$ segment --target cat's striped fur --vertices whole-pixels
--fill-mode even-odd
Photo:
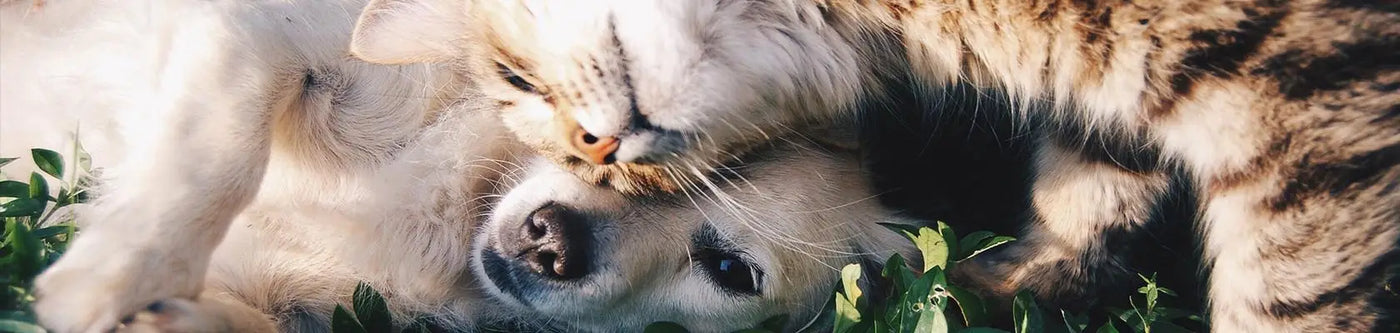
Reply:
[[[859,100],[878,97],[891,78],[906,77],[935,101],[945,85],[963,83],[1007,94],[1018,115],[1046,129],[1037,149],[1032,199],[1034,214],[1020,243],[963,275],[985,280],[987,290],[1003,295],[1027,287],[1045,299],[1080,300],[1099,274],[1114,274],[1117,260],[1104,235],[1134,231],[1147,219],[1154,203],[1168,193],[1169,168],[1182,167],[1202,196],[1204,253],[1211,262],[1211,327],[1222,332],[1383,330],[1393,310],[1381,306],[1382,287],[1400,255],[1400,77],[1400,3],[1392,1],[1322,0],[1199,0],[1181,1],[955,0],[945,1],[767,0],[763,1],[675,0],[598,2],[397,0],[376,2],[363,18],[352,50],[365,59],[386,62],[434,60],[464,56],[467,70],[480,74],[501,72],[510,79],[484,85],[500,102],[515,134],[586,178],[627,191],[682,190],[704,171],[777,132],[803,132],[806,125],[840,122]],[[579,126],[593,135],[618,137],[622,146],[613,165],[588,165],[559,137]],[[451,40],[429,43],[384,42],[387,32],[415,31],[435,31],[417,38],[481,38],[491,48],[453,49]]]

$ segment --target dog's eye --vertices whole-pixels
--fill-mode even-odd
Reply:
[[[540,92],[535,85],[530,83],[507,66],[501,63],[496,62],[498,73],[503,79],[516,88],[527,93],[540,94]]]
[[[745,260],[738,254],[717,249],[701,249],[697,254],[697,263],[711,281],[723,289],[741,295],[757,295],[761,293],[760,289],[763,273]]]

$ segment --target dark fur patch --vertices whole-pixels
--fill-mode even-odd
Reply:
[[[1351,9],[1392,13],[1400,12],[1400,1],[1388,0],[1332,0],[1325,3],[1328,8],[1347,9]]]
[[[1246,19],[1237,22],[1235,29],[1223,30],[1205,30],[1192,33],[1189,39],[1199,47],[1188,51],[1180,64],[1180,70],[1169,79],[1174,93],[1181,97],[1191,93],[1198,78],[1208,75],[1216,77],[1225,78],[1238,74],[1241,64],[1257,53],[1265,38],[1275,30],[1288,12],[1280,11],[1262,14],[1252,9],[1245,9]]]
[[[1357,276],[1345,285],[1339,288],[1319,293],[1308,300],[1277,300],[1263,309],[1268,314],[1276,317],[1289,318],[1299,318],[1317,311],[1328,305],[1335,304],[1344,304],[1373,301],[1372,296],[1384,292],[1380,290],[1384,285],[1388,269],[1394,263],[1398,253],[1391,253],[1368,266]],[[1343,326],[1349,326],[1357,323],[1347,322],[1337,322],[1336,325]]]
[[[1161,148],[1150,140],[1146,134],[1114,134],[1102,129],[1089,129],[1084,126],[1082,121],[1067,120],[1057,122],[1050,128],[1048,134],[1054,144],[1078,152],[1087,158],[1096,162],[1114,165],[1125,170],[1140,173],[1161,171]]]
[[[1325,192],[1336,195],[1353,186],[1367,187],[1374,185],[1385,172],[1400,167],[1400,144],[1396,144],[1358,155],[1345,160],[1316,162],[1312,161],[1306,156],[1296,164],[1296,173],[1277,196],[1267,202],[1274,211],[1283,211],[1301,205],[1308,197]]]
[[[1336,49],[1333,53],[1323,56],[1315,56],[1300,50],[1290,50],[1269,58],[1250,72],[1254,74],[1270,76],[1278,82],[1278,91],[1289,99],[1298,100],[1307,98],[1320,91],[1330,91],[1344,88],[1355,82],[1372,79],[1382,72],[1400,70],[1400,36],[1384,36],[1350,43],[1333,43]]]

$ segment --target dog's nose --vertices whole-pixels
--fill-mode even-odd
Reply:
[[[514,257],[535,273],[551,279],[570,280],[584,276],[588,273],[591,248],[589,243],[591,238],[590,231],[584,216],[578,212],[556,203],[550,203],[534,211],[525,218],[518,231]]]
[[[601,165],[614,163],[616,159],[615,153],[620,145],[619,139],[609,136],[598,137],[585,130],[581,127],[577,127],[571,135],[571,140],[572,144],[580,154],[579,157],[592,163]]]

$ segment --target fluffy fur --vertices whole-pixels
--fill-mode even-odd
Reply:
[[[5,149],[62,143],[63,138],[20,141],[81,120],[82,136],[102,171],[95,201],[77,212],[83,231],[61,260],[38,278],[35,311],[44,325],[56,332],[141,331],[326,331],[333,304],[344,303],[356,282],[366,281],[385,294],[399,324],[423,316],[440,328],[465,330],[507,321],[525,328],[609,330],[639,328],[655,320],[678,321],[698,330],[735,330],[780,313],[792,314],[791,328],[805,327],[827,299],[839,266],[863,261],[872,268],[894,251],[912,257],[911,245],[873,222],[910,223],[878,205],[853,152],[840,147],[807,142],[764,144],[747,164],[703,180],[708,189],[662,196],[628,197],[588,184],[548,163],[537,162],[504,133],[495,102],[480,97],[470,79],[436,65],[381,66],[347,57],[351,26],[363,2],[347,1],[82,2],[53,0],[40,9],[7,1],[1,8],[0,52]],[[595,272],[573,285],[539,282],[528,297],[504,292],[480,258],[537,209],[551,203],[590,215],[587,237],[596,238]],[[746,259],[746,266],[764,272],[756,293],[735,294],[721,288],[703,258],[691,254],[717,245]],[[8,127],[22,119],[29,127]]]
[[[524,141],[585,178],[629,192],[677,191],[708,168],[734,161],[741,152],[782,133],[809,133],[810,125],[838,122],[863,98],[876,97],[890,84],[911,85],[933,100],[949,85],[965,84],[1006,94],[1016,116],[1047,129],[1038,141],[1031,216],[1022,241],[964,272],[997,296],[1027,287],[1046,300],[1069,302],[1086,299],[1101,275],[1116,276],[1118,258],[1101,240],[1111,234],[1136,232],[1168,189],[1169,170],[1180,167],[1202,196],[1204,253],[1211,262],[1211,326],[1219,331],[1367,331],[1380,328],[1391,315],[1376,300],[1396,264],[1400,235],[1400,165],[1399,69],[1400,14],[1394,5],[1342,0],[1254,1],[850,1],[784,0],[758,1],[605,1],[601,2],[400,0],[375,2],[365,14],[352,49],[370,61],[394,62],[465,57],[464,71],[483,76],[498,73],[503,79],[483,82],[483,91],[505,105],[506,124]],[[594,165],[583,162],[567,140],[577,129],[621,140],[614,164]],[[403,43],[377,44],[387,33],[434,30],[417,44],[460,47],[419,48]]]

